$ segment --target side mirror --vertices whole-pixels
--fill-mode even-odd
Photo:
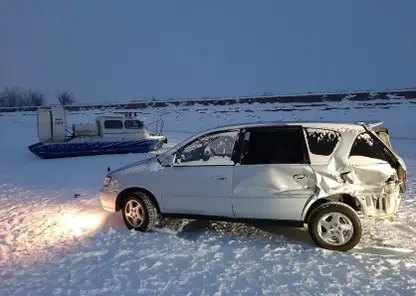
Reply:
[[[174,163],[175,157],[175,155],[170,155],[164,159],[162,163],[163,166],[168,167],[172,167]]]

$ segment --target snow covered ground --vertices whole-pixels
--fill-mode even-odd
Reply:
[[[283,105],[237,105],[217,107],[192,106],[140,110],[140,114],[148,123],[162,114],[170,146],[204,128],[232,122],[267,120],[362,120],[379,119],[384,120],[392,135],[392,142],[397,151],[404,157],[409,169],[409,190],[395,222],[373,221],[365,223],[365,233],[360,244],[350,252],[340,253],[316,248],[305,231],[259,224],[251,225],[232,223],[212,223],[197,221],[177,221],[154,233],[131,232],[124,227],[120,213],[110,214],[102,210],[97,194],[109,165],[114,168],[147,156],[142,154],[102,156],[53,160],[42,160],[31,154],[26,147],[37,140],[35,115],[27,113],[1,114],[0,124],[0,295],[401,295],[416,295],[416,119],[416,104],[408,102],[387,108],[382,106],[364,108],[362,103],[340,102],[331,110],[318,104],[314,107],[289,104],[284,105],[285,110],[275,110]],[[112,110],[82,112],[68,116],[70,123],[91,121],[99,113],[111,113]]]

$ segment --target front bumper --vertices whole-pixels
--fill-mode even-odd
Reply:
[[[116,202],[118,193],[104,190],[101,190],[99,195],[101,203],[104,209],[105,210],[111,212],[116,212]]]

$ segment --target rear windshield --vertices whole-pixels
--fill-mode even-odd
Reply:
[[[373,129],[373,130],[383,142],[384,143],[389,147],[392,148],[392,146],[390,140],[389,133],[388,129],[383,127],[384,128],[379,128]]]

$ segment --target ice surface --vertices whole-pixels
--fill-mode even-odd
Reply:
[[[415,186],[416,158],[415,105],[408,102],[386,109],[376,107],[355,109],[363,104],[342,102],[331,106],[338,108],[329,111],[322,107],[298,107],[288,104],[283,109],[300,109],[282,112],[277,106],[283,105],[262,104],[209,107],[204,106],[159,108],[140,110],[146,117],[144,122],[151,122],[164,112],[165,130],[171,146],[205,128],[236,122],[267,120],[364,120],[383,120],[390,131],[394,148],[404,157],[409,170],[409,191],[400,208],[396,222],[374,221],[364,223],[364,235],[359,245],[348,253],[338,253],[316,248],[305,231],[262,224],[216,223],[183,220],[169,223],[165,227],[154,233],[139,233],[126,230],[119,213],[111,214],[102,210],[97,194],[109,165],[112,169],[153,155],[149,154],[99,156],[52,160],[39,159],[28,151],[27,146],[36,142],[36,115],[28,113],[0,115],[1,156],[0,169],[0,295],[249,295],[416,295],[416,209]],[[68,115],[68,123],[89,122],[97,115],[111,114],[112,110],[72,112]]]

